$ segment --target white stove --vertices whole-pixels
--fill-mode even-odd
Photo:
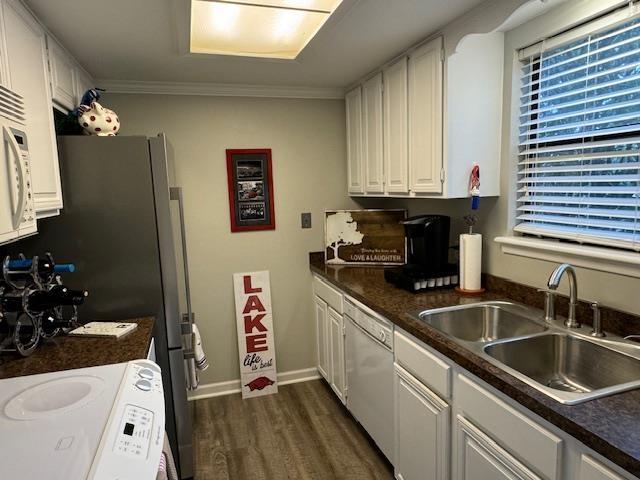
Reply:
[[[81,480],[152,480],[156,477],[164,440],[164,401],[160,369],[155,363],[148,360],[138,360],[126,363],[0,380],[0,478],[10,480]]]

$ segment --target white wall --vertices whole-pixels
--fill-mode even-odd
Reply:
[[[232,273],[267,269],[271,272],[274,324],[278,370],[282,372],[313,367],[315,363],[315,325],[313,321],[308,252],[322,250],[323,224],[322,217],[325,209],[345,208],[353,206],[346,193],[346,152],[344,102],[339,100],[306,100],[192,96],[128,95],[104,95],[104,104],[115,110],[122,121],[122,135],[166,133],[174,163],[176,180],[184,189],[193,306],[202,335],[205,352],[213,366],[201,375],[204,384],[237,379],[239,375],[232,283]],[[273,161],[276,231],[230,233],[225,148],[264,148],[273,149]],[[312,212],[313,229],[300,228],[300,212]]]
[[[517,127],[517,98],[512,99],[512,95],[518,96],[516,89],[519,83],[519,70],[516,55],[518,49],[592,18],[614,6],[624,3],[617,0],[571,0],[546,14],[508,32],[505,37],[504,94],[501,169],[500,174],[502,195],[492,208],[483,214],[486,220],[484,235],[489,238],[511,234],[510,224],[513,223],[515,191],[514,181],[517,156]],[[640,279],[580,268],[578,272],[579,295],[582,299],[595,300],[612,307],[640,314],[640,302],[637,297],[640,286]],[[535,259],[503,254],[498,244],[491,242],[484,249],[484,270],[492,274],[510,279],[517,282],[540,287],[545,285],[549,275],[557,264]],[[567,291],[565,280],[564,291]]]

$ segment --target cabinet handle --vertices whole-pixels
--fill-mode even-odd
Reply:
[[[13,214],[13,229],[16,230],[19,228],[26,206],[26,199],[27,189],[23,167],[22,160],[17,143],[12,133],[8,129],[7,127],[3,127],[3,131],[4,141],[8,143],[15,158],[18,175],[18,184],[16,187],[18,195],[18,200],[15,211]],[[9,176],[13,175],[11,169],[9,169]],[[7,163],[9,166],[9,159],[7,156]]]

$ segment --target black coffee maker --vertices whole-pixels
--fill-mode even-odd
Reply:
[[[446,287],[454,287],[458,282],[457,266],[448,262],[449,252],[450,217],[442,215],[419,215],[403,220],[407,242],[407,264],[402,267],[385,270],[385,280],[399,287],[413,292]]]

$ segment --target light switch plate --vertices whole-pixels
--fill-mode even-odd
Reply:
[[[306,229],[308,229],[312,227],[311,213],[302,213],[301,216],[301,228]]]

